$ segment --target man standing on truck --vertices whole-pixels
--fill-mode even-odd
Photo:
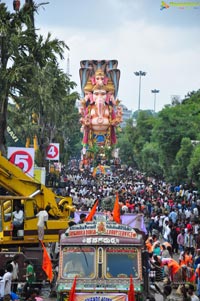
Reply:
[[[44,237],[44,228],[45,226],[47,230],[48,213],[49,207],[48,205],[45,209],[40,208],[38,214],[37,212],[36,217],[38,217],[38,221],[37,225],[38,229],[38,239],[41,241],[43,241]]]
[[[13,218],[13,237],[17,237],[17,233],[18,229],[22,227],[24,220],[24,213],[23,211],[17,203],[15,206],[15,210],[12,214]]]

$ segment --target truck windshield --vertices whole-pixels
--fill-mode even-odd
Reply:
[[[131,274],[134,278],[138,278],[138,256],[137,249],[135,248],[125,248],[115,247],[117,248],[112,247],[108,247],[106,250],[106,277],[109,278],[113,277],[122,278],[129,278]]]
[[[62,276],[65,278],[74,278],[76,275],[81,278],[93,278],[95,273],[94,268],[95,252],[94,248],[90,247],[68,247],[63,249],[63,257]]]

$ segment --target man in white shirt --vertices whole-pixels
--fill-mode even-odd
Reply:
[[[82,276],[86,275],[85,274],[84,269],[80,259],[78,255],[74,253],[73,255],[72,253],[71,260],[67,262],[64,268],[63,272],[64,276],[68,276],[67,275],[72,273]]]
[[[13,220],[12,225],[13,223],[13,237],[17,237],[17,233],[18,229],[22,227],[23,225],[24,217],[24,213],[23,211],[18,204],[16,205],[15,206],[15,210],[12,214]]]
[[[13,261],[11,263],[13,267],[12,276],[12,292],[16,293],[17,291],[18,282],[19,270],[18,261],[19,257],[17,254],[13,257]]]
[[[163,237],[164,241],[169,242],[170,240],[170,236],[171,230],[169,226],[169,223],[166,219],[165,224],[165,226],[163,226]]]
[[[43,241],[44,237],[44,227],[45,225],[47,229],[48,214],[48,210],[50,209],[49,207],[47,211],[47,206],[46,209],[44,209],[40,208],[38,214],[37,212],[36,217],[38,217],[38,221],[37,225],[38,229],[38,239],[41,241]]]
[[[12,276],[13,267],[11,263],[7,264],[6,268],[6,272],[3,276],[4,286],[4,295],[11,294],[11,290]]]

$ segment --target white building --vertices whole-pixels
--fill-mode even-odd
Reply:
[[[131,118],[132,118],[132,114],[133,114],[131,110],[128,109],[125,105],[121,104],[119,105],[122,107],[123,113],[122,117],[123,119],[122,123],[120,124],[122,129],[123,128],[126,126],[126,121]]]

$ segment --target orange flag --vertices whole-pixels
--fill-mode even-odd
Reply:
[[[74,301],[75,293],[76,286],[76,282],[77,276],[75,276],[72,286],[72,287],[69,294],[69,301]]]
[[[50,281],[50,283],[53,279],[53,274],[52,263],[48,253],[45,246],[44,246],[43,242],[41,242],[43,249],[43,257],[42,268],[46,274],[48,278]]]
[[[84,222],[87,222],[92,221],[94,215],[95,215],[98,204],[98,200],[97,199],[93,206],[90,212],[86,218],[85,218]]]
[[[130,284],[128,292],[128,301],[135,301],[135,296],[134,287],[133,278],[131,274],[130,277]]]
[[[116,195],[116,199],[114,204],[113,213],[113,220],[117,223],[121,223],[120,216],[120,212],[119,197],[117,192]]]

